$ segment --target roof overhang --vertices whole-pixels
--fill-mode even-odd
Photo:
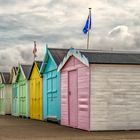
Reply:
[[[73,48],[70,48],[67,54],[64,58],[63,60],[60,64],[58,68],[58,71],[62,71],[61,70],[66,63],[69,59],[72,55],[73,56],[83,63],[84,64],[89,67],[89,62],[87,58],[82,54],[80,53],[81,52]]]

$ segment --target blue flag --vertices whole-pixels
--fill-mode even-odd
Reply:
[[[89,15],[87,19],[86,23],[83,29],[84,34],[88,34],[87,33],[91,28],[91,15]]]

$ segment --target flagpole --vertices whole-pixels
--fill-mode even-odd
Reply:
[[[36,46],[36,41],[34,41],[34,49]],[[35,52],[34,54],[34,62],[35,60]]]
[[[90,36],[90,32],[89,28],[90,26],[90,22],[88,22],[88,30],[87,43],[87,50],[89,48]],[[89,17],[91,17],[91,8],[89,8]]]

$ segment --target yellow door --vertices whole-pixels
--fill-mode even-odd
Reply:
[[[42,120],[42,79],[40,78],[32,80],[30,82],[30,116],[33,120],[34,119]]]
[[[34,65],[30,79],[30,118],[40,120],[42,120],[42,79],[39,74],[39,71],[36,65]]]

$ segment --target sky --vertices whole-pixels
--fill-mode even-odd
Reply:
[[[97,50],[131,51],[140,52],[140,0],[23,0],[0,0],[0,71],[9,71],[12,66],[17,66],[19,63],[30,64],[33,62],[33,41],[37,41],[37,60],[42,60],[44,56],[46,48],[46,44],[52,48],[70,48],[70,47],[86,49],[86,42],[87,36],[82,31],[88,15],[88,8],[91,7],[92,9],[92,27],[90,31],[90,49]]]

